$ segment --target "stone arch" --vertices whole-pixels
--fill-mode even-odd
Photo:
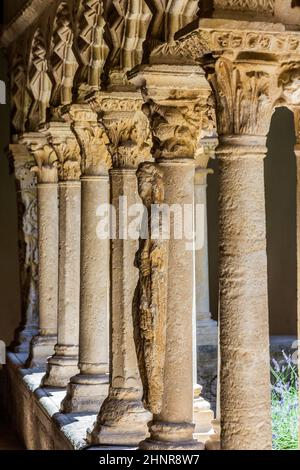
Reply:
[[[103,1],[95,0],[87,0],[80,10],[77,16],[77,34],[76,45],[81,64],[78,80],[81,83],[85,83],[91,87],[98,88],[100,84],[100,80],[109,52],[109,47],[107,41],[107,29],[105,17],[105,5]]]
[[[31,129],[34,129],[46,121],[47,108],[48,108],[50,100],[52,87],[52,83],[48,73],[48,69],[47,54],[45,40],[40,29],[38,28],[33,36],[30,53],[29,61],[28,82],[29,90],[33,100],[29,114],[29,125]]]
[[[12,123],[14,128],[17,132],[21,132],[25,130],[29,108],[30,108],[31,99],[28,92],[27,85],[27,69],[25,63],[24,57],[20,54],[16,54],[13,58],[11,68],[11,107]]]
[[[267,140],[268,152],[265,162],[266,223],[268,266],[268,287],[270,335],[291,335],[296,334],[297,304],[297,263],[296,230],[296,163],[294,150],[295,140],[295,133],[293,113],[286,107],[277,107],[273,115]]]
[[[51,43],[50,60],[53,83],[53,88],[50,103],[54,106],[69,104],[72,100],[72,91],[75,74],[78,68],[78,63],[73,50],[74,34],[72,26],[71,14],[67,2],[62,2],[57,9],[53,25],[52,39]]]
[[[163,42],[173,42],[176,33],[197,18],[197,14],[200,8],[199,1],[195,0],[145,0],[148,4],[153,14],[153,19],[151,25],[151,37]]]

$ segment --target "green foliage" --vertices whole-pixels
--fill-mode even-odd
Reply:
[[[284,363],[280,364],[273,359],[273,367],[271,368],[272,378],[272,423],[273,445],[273,450],[291,450],[298,449],[298,388],[299,384],[297,371],[297,367],[293,362],[291,356],[287,356],[283,351]]]

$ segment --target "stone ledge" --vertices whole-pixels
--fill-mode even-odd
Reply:
[[[8,353],[7,358],[7,364],[4,370],[4,405],[11,418],[14,418],[14,425],[20,436],[29,450],[80,450],[86,448],[87,444],[85,438],[87,429],[92,426],[96,418],[96,414],[63,414],[59,412],[59,406],[66,393],[65,389],[40,388],[39,385],[44,372],[39,369],[23,369],[25,356],[21,354]]]

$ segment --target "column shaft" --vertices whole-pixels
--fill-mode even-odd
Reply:
[[[216,346],[217,344],[217,323],[212,320],[210,312],[209,289],[209,270],[208,247],[207,211],[207,174],[208,170],[202,169],[197,169],[196,171],[194,191],[195,193],[195,205],[203,208],[203,225],[200,227],[196,227],[197,231],[203,230],[202,234],[198,233],[199,239],[203,240],[203,247],[196,247],[195,253],[196,287],[196,318],[197,340],[197,346],[209,345]]]
[[[39,279],[38,283],[39,291],[39,334],[32,340],[29,361],[29,367],[40,366],[45,365],[46,359],[54,353],[54,349],[57,339],[57,322],[58,300],[58,183],[39,183],[37,188],[38,200],[38,235],[39,257]]]
[[[271,449],[270,382],[268,311],[267,290],[267,273],[264,174],[263,160],[266,150],[264,137],[258,147],[259,137],[253,145],[237,144],[237,138],[231,145],[230,140],[218,149],[220,184],[219,218],[220,222],[220,309],[221,395],[221,436],[222,448],[226,450],[261,449]]]
[[[116,229],[116,238],[112,242],[111,264],[112,268],[111,275],[111,374],[109,395],[104,402],[100,410],[97,421],[93,430],[89,435],[89,441],[95,444],[136,446],[147,434],[147,423],[151,417],[150,413],[146,412],[142,404],[142,398],[143,392],[137,363],[137,359],[134,342],[133,327],[133,300],[138,281],[138,271],[134,265],[135,258],[138,247],[138,240],[122,239],[119,221],[126,212],[121,210],[119,196],[125,196],[128,208],[134,204],[140,202],[137,189],[136,170],[122,169],[110,170],[111,184],[112,204],[116,212],[117,220]]]
[[[108,394],[109,350],[108,340],[109,330],[109,275],[110,239],[100,239],[97,234],[97,225],[99,220],[97,216],[97,210],[100,204],[109,204],[109,176],[88,176],[81,179],[82,189],[82,200],[81,211],[82,215],[81,234],[81,276],[80,299],[80,318],[79,363],[80,374],[72,377],[68,387],[67,395],[62,404],[62,411],[67,412],[81,412],[85,411],[98,412],[103,401]]]
[[[80,223],[81,185],[79,181],[66,181],[59,183],[60,208],[59,215],[60,219],[59,236],[59,273],[58,316],[58,341],[55,347],[55,354],[49,359],[47,373],[43,380],[43,384],[47,386],[60,387],[65,387],[69,381],[70,377],[78,372],[79,315],[80,262]]]
[[[297,331],[297,338],[298,342],[297,345],[298,351],[300,344],[300,143],[297,142],[295,147],[296,163],[297,179],[296,202],[296,221],[297,231],[296,235],[297,239]],[[297,117],[296,124],[296,130],[298,130],[299,120],[297,111],[295,111],[295,117]],[[299,425],[298,429],[299,435],[299,447],[300,445],[300,413],[299,416]],[[298,352],[298,370],[300,370],[300,355]],[[300,387],[299,389],[299,404],[300,402]]]
[[[150,438],[140,444],[141,449],[187,449],[199,448],[203,445],[193,439],[194,426],[193,421],[193,398],[194,394],[193,373],[193,285],[193,251],[187,249],[187,240],[183,234],[182,239],[174,239],[174,226],[176,222],[171,214],[170,223],[170,236],[169,245],[167,311],[166,342],[164,376],[164,391],[160,415],[155,416],[150,426]],[[166,161],[158,165],[164,174],[165,204],[170,205],[175,204],[180,206],[184,215],[184,205],[188,204],[191,210],[193,206],[194,164],[192,159],[188,161],[182,161],[174,163]]]

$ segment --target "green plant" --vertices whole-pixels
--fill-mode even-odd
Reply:
[[[297,368],[293,362],[291,356],[287,356],[283,351],[284,363],[280,364],[274,359],[271,369],[272,379],[272,423],[273,445],[273,450],[292,450],[298,448],[298,388],[299,384]]]

